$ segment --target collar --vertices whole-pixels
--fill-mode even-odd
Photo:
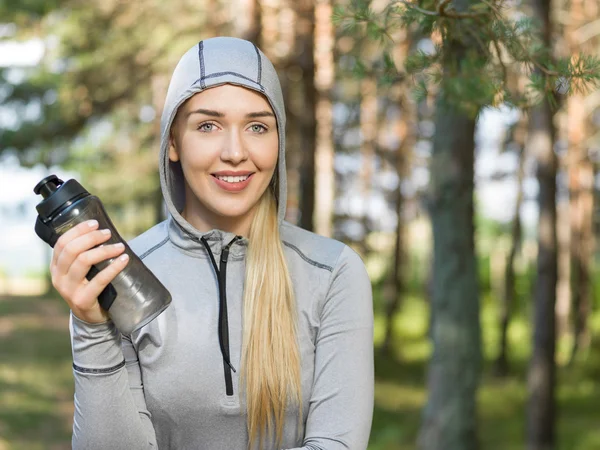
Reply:
[[[220,254],[223,248],[233,241],[236,235],[233,233],[215,229],[205,232],[201,232],[196,229],[181,217],[176,220],[171,214],[168,219],[168,233],[170,241],[177,247],[196,256],[208,257],[206,249],[201,241],[202,236],[208,242],[212,252],[216,255]],[[229,254],[231,258],[239,259],[243,259],[246,255],[248,243],[248,239],[242,236],[231,245]]]

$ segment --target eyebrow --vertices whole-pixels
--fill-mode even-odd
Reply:
[[[217,111],[200,108],[195,110],[194,110],[187,113],[187,117],[188,117],[194,114],[201,114],[214,117],[218,117],[221,118],[226,116],[223,112]],[[248,118],[272,117],[275,117],[273,113],[269,111],[260,111],[256,112],[252,112],[245,115]]]

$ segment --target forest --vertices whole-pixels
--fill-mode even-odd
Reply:
[[[600,0],[177,0],[87,0],[0,0],[0,171],[72,174],[103,201],[122,236],[131,239],[166,218],[158,172],[161,113],[170,77],[180,56],[198,41],[215,36],[237,36],[254,42],[276,66],[283,88],[287,118],[288,222],[346,243],[360,254],[372,279],[375,319],[375,405],[369,450],[590,450],[600,448],[600,277],[595,240],[600,224],[596,196],[600,178]],[[26,240],[37,241],[30,218],[37,201],[32,191],[26,202],[14,207],[0,201],[0,450],[69,449],[73,417],[73,384],[67,307],[50,286],[46,271],[25,274],[25,283],[42,283],[39,292],[23,292],[11,287],[8,222],[29,228]],[[12,187],[2,182],[9,198]]]

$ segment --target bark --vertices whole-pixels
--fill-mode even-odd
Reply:
[[[237,31],[241,37],[253,43],[260,48],[262,47],[261,38],[262,18],[260,6],[260,2],[257,0],[240,0],[238,7],[242,10],[242,14],[238,15],[237,19],[234,23],[239,27]]]
[[[372,179],[374,171],[377,133],[378,135],[377,81],[375,77],[365,77],[360,83],[361,102],[360,107],[360,128],[362,141],[360,150],[361,166],[359,174],[363,207],[362,210],[362,221],[365,238],[369,233],[369,221],[368,212],[372,186]],[[362,239],[363,253],[368,253],[366,239]]]
[[[476,395],[481,369],[481,343],[479,317],[479,292],[474,241],[473,197],[474,181],[474,139],[475,121],[440,99],[437,104],[436,119],[436,131],[431,162],[431,198],[430,213],[432,221],[434,246],[432,312],[431,335],[434,349],[429,368],[428,381],[429,400],[425,409],[419,439],[419,448],[425,450],[473,450],[478,448],[476,432]]]
[[[302,228],[313,231],[314,229],[315,191],[315,161],[317,126],[316,120],[317,94],[315,86],[315,58],[314,54],[315,40],[315,28],[314,21],[315,7],[312,1],[304,0],[295,4],[297,19],[296,47],[297,63],[301,70],[302,74],[303,97],[302,101],[303,105],[302,110],[307,113],[296,116],[299,127],[300,157],[301,156],[299,186],[299,211],[300,217],[299,224]]]
[[[501,376],[505,376],[509,373],[508,350],[508,330],[509,326],[516,294],[515,289],[515,276],[514,263],[516,256],[521,244],[522,235],[521,218],[520,210],[523,202],[523,189],[524,169],[525,153],[523,144],[521,141],[519,148],[517,175],[517,196],[515,204],[515,211],[511,229],[511,247],[508,254],[505,266],[503,297],[500,307],[500,332],[499,353],[495,367],[497,375]]]
[[[433,287],[431,307],[431,338],[433,342],[433,353],[430,361],[427,385],[429,396],[424,412],[418,443],[419,450],[478,450],[476,394],[479,383],[482,363],[478,275],[474,239],[474,143],[475,118],[467,115],[460,109],[447,101],[442,88],[438,94],[435,116],[435,132],[430,167],[430,212],[433,236]],[[453,39],[452,35],[446,35],[442,44],[444,49],[443,71],[449,74],[462,65],[467,51],[475,49]],[[469,0],[457,1],[452,3],[459,12],[471,5]]]
[[[568,157],[569,188],[571,227],[570,245],[571,273],[571,287],[574,324],[574,336],[570,362],[573,362],[580,348],[588,348],[590,339],[590,334],[587,322],[593,302],[592,294],[591,268],[594,242],[593,235],[594,175],[593,165],[590,160],[586,143],[588,136],[586,124],[587,120],[585,109],[584,99],[583,95],[574,95],[568,99],[568,140],[569,144]],[[584,8],[584,0],[572,0],[570,4],[572,25],[576,27],[585,23]],[[575,56],[580,50],[575,31],[571,30],[568,34],[571,39],[570,46]]]
[[[405,228],[403,219],[404,203],[404,199],[401,188],[401,182],[405,175],[407,170],[407,153],[414,142],[414,138],[413,134],[409,129],[409,118],[407,117],[411,112],[408,106],[409,102],[403,97],[402,104],[404,113],[402,118],[398,124],[398,135],[400,144],[396,152],[396,170],[399,180],[399,184],[396,195],[395,210],[397,221],[397,225],[392,266],[390,278],[388,286],[386,302],[386,330],[382,349],[385,355],[392,356],[392,350],[394,339],[394,330],[393,326],[394,320],[402,304],[402,297],[404,285],[403,275],[405,266],[403,263],[405,254],[403,237]]]
[[[155,74],[152,78],[151,82],[152,98],[153,106],[155,113],[155,117],[152,125],[154,141],[154,147],[157,152],[161,144],[161,128],[160,123],[167,91],[169,80],[167,76],[163,74]],[[163,195],[158,175],[155,179],[156,184],[152,195],[154,208],[154,217],[155,223],[159,223],[166,219]],[[159,173],[157,168],[156,173]]]
[[[555,360],[555,313],[557,278],[556,182],[557,162],[554,147],[555,134],[551,107],[545,98],[542,103],[531,110],[528,144],[528,149],[536,158],[539,189],[538,203],[539,207],[537,275],[534,297],[534,323],[532,353],[528,376],[528,386],[529,396],[527,408],[527,450],[549,450],[554,448],[555,440],[555,379],[556,375]],[[550,47],[550,0],[534,0],[535,15],[542,25],[542,36],[544,44]]]
[[[333,120],[331,95],[334,79],[334,33],[332,21],[332,7],[331,0],[315,0],[315,35],[314,47],[315,67],[315,86],[317,94],[316,111],[316,122],[315,177],[315,196],[314,220],[315,230],[318,234],[325,236],[332,236],[334,198],[335,198],[333,130]]]
[[[570,278],[571,271],[570,250],[570,218],[568,200],[557,205],[557,217],[558,261],[557,296],[555,312],[556,312],[556,326],[557,340],[566,335],[570,332],[571,293]]]
[[[403,195],[399,186],[396,196],[396,200],[395,211],[397,219],[397,226],[394,249],[394,254],[391,273],[389,296],[386,300],[386,322],[384,342],[382,348],[385,355],[392,356],[392,348],[394,339],[393,326],[394,320],[400,308],[403,288],[403,280],[402,276],[403,272],[403,235],[404,231],[403,216]],[[397,153],[397,167],[399,178],[404,171],[404,163],[405,157],[402,153],[402,146]]]

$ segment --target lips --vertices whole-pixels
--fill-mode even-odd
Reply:
[[[233,172],[227,171],[225,172],[219,172],[212,175],[216,185],[220,188],[229,192],[238,192],[244,190],[250,183],[253,177],[253,173],[249,172]]]

